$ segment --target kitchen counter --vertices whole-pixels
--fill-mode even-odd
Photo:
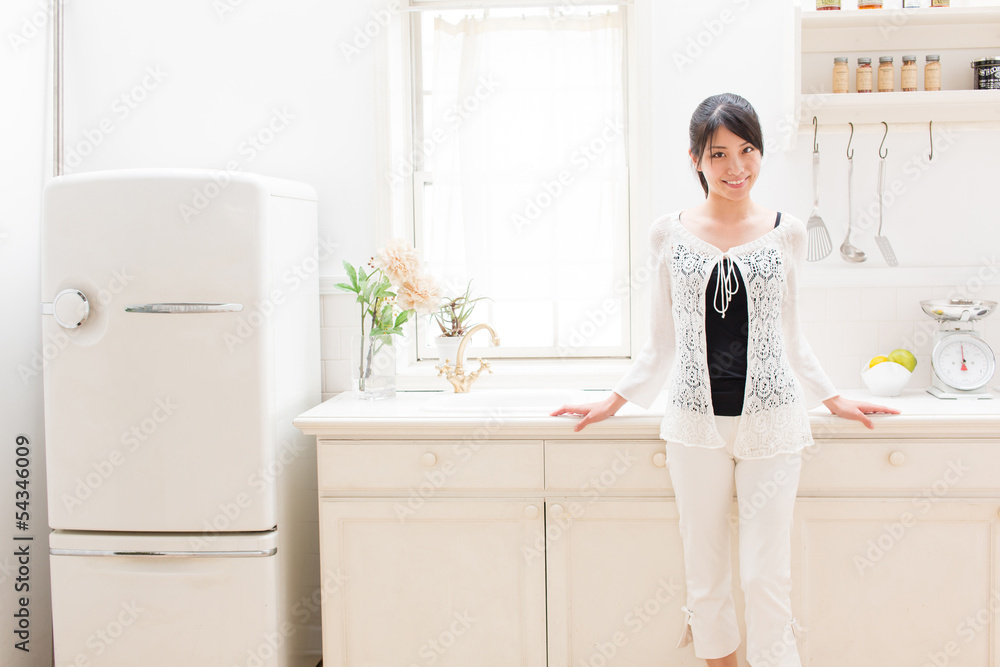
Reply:
[[[626,438],[657,439],[666,398],[663,392],[648,410],[628,402],[613,418],[589,426],[579,432],[572,431],[578,416],[551,417],[547,414],[563,404],[601,400],[608,391],[530,390],[503,389],[475,391],[465,394],[424,391],[397,392],[396,398],[376,401],[360,400],[350,392],[344,392],[297,417],[293,424],[308,434],[365,439],[403,436],[414,439],[435,437],[443,431],[455,433],[487,434],[491,437],[522,436],[591,439]],[[875,429],[869,430],[858,422],[835,417],[821,404],[809,411],[815,438],[930,438],[1000,438],[1000,392],[992,389],[993,399],[941,400],[921,389],[907,389],[898,397],[877,397],[862,389],[843,391],[846,398],[873,402],[901,410],[899,415],[871,415]],[[371,432],[372,421],[378,422],[378,435]]]
[[[346,392],[298,416],[294,425],[317,438],[317,486],[320,511],[320,553],[323,581],[350,583],[324,594],[322,605],[324,664],[334,667],[375,664],[407,664],[443,630],[467,632],[438,663],[444,667],[486,664],[478,656],[491,656],[490,664],[535,667],[595,664],[615,649],[615,664],[701,666],[690,647],[675,649],[686,593],[678,508],[658,427],[667,397],[662,393],[648,411],[627,403],[616,416],[574,433],[576,418],[547,415],[562,404],[600,400],[607,391],[473,389],[470,393],[401,392],[393,399],[371,402]],[[924,664],[928,655],[961,653],[963,665],[1000,665],[995,583],[1000,577],[1000,394],[989,400],[940,400],[917,388],[889,399],[845,388],[843,395],[898,408],[900,415],[873,415],[875,430],[833,416],[821,405],[809,412],[816,444],[804,451],[791,532],[792,608],[808,635],[797,638],[802,663],[816,667]],[[782,481],[776,477],[731,506],[751,515]],[[645,609],[643,632],[629,632],[627,609]],[[742,605],[741,570],[734,565],[733,596]],[[956,628],[974,616],[980,631],[957,634]],[[745,643],[739,648],[740,665],[746,664]],[[732,521],[733,542],[743,527]],[[458,617],[475,619],[475,623],[457,625]]]

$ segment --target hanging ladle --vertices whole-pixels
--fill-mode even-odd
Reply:
[[[853,216],[852,203],[852,191],[851,191],[853,176],[853,151],[850,147],[853,137],[854,130],[853,123],[849,123],[851,130],[847,151],[848,163],[848,208],[847,212],[848,218],[847,234],[844,241],[840,247],[841,256],[848,262],[864,262],[867,258],[864,251],[852,245],[850,241],[851,231],[851,224]]]

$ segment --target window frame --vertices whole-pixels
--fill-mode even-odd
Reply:
[[[611,388],[641,349],[649,333],[648,272],[648,234],[651,217],[652,188],[651,184],[652,146],[641,137],[651,137],[650,34],[652,0],[520,0],[463,1],[455,0],[400,0],[400,15],[387,34],[387,49],[378,49],[375,57],[376,167],[381,175],[392,173],[392,139],[411,148],[419,138],[414,100],[419,79],[412,53],[420,38],[411,14],[432,9],[481,8],[512,6],[575,6],[619,4],[626,7],[625,55],[626,59],[625,101],[626,165],[628,176],[627,270],[633,284],[627,297],[630,356],[623,358],[563,358],[559,356],[503,359],[503,374],[480,377],[480,382],[497,386],[522,386],[527,381],[537,386],[539,375],[547,376],[547,384],[578,388]],[[394,193],[389,177],[376,179],[375,242],[381,246],[392,238],[403,238],[413,243],[416,222],[415,209],[421,199],[414,186],[420,174],[412,169]],[[439,389],[443,380],[436,378],[436,360],[417,360],[416,336],[406,336],[404,353],[398,353],[397,383],[400,389]],[[399,108],[396,117],[408,119],[393,128],[392,94],[394,86]],[[478,337],[467,349],[487,341]],[[390,77],[394,59],[398,78]],[[483,357],[491,358],[489,349],[480,348]]]

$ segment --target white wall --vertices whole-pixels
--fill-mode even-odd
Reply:
[[[0,529],[0,665],[13,667],[50,665],[52,661],[44,449],[40,363],[55,348],[42,346],[39,307],[38,259],[40,196],[42,185],[51,172],[46,145],[48,96],[47,82],[49,16],[42,3],[31,0],[7,0],[0,10],[0,84],[4,95],[0,115],[5,138],[0,157],[0,188],[5,206],[0,219],[0,320],[0,503],[5,516]],[[17,480],[16,444],[19,435],[29,440],[30,462],[27,490],[16,486]],[[28,490],[28,530],[19,530],[15,524],[16,497],[15,492]],[[23,612],[21,598],[26,598],[29,627],[25,652],[16,646],[25,639],[14,634],[19,619],[13,615]],[[24,546],[29,552],[26,575],[13,553]],[[34,539],[16,541],[14,537]]]
[[[67,106],[69,154],[90,151],[74,169],[167,166],[222,168],[233,159],[241,169],[310,182],[320,191],[320,233],[340,246],[321,269],[322,275],[338,275],[343,257],[357,263],[374,250],[375,144],[373,116],[376,45],[355,41],[364,28],[381,37],[377,14],[399,21],[386,0],[350,2],[235,0],[182,0],[164,5],[123,0],[90,0],[69,5],[67,23]],[[687,159],[687,126],[691,111],[704,96],[724,91],[740,92],[754,104],[762,118],[766,140],[778,140],[786,87],[791,1],[723,0],[683,3],[654,0],[651,18],[652,58],[648,63],[653,89],[651,132],[655,213],[684,208],[702,196]],[[900,180],[907,190],[886,213],[885,229],[903,265],[966,267],[971,272],[984,263],[982,250],[1000,246],[994,206],[973,174],[989,175],[990,153],[1000,146],[999,130],[941,125],[934,128],[941,142],[933,164],[913,179],[913,162],[929,150],[926,128],[892,132],[889,139],[888,180]],[[888,347],[911,346],[926,363],[929,340],[911,340],[927,319],[911,307],[919,299],[952,292],[954,287],[932,276],[904,286],[885,286],[876,279],[847,287],[818,269],[845,267],[836,251],[816,264],[807,322],[811,340],[840,387],[858,386],[857,364]],[[794,151],[768,151],[756,196],[763,204],[806,218],[811,210],[811,132],[803,132]],[[846,231],[846,134],[842,128],[821,129],[821,207],[837,247]],[[348,388],[346,341],[354,327],[353,307],[348,296],[324,296],[323,347],[325,396]],[[859,127],[855,134],[855,205],[872,205],[881,126]],[[854,273],[885,265],[873,243],[874,228],[865,222],[856,238],[872,259]],[[265,131],[278,109],[292,118],[257,151],[247,138]],[[345,54],[344,45],[360,46],[359,53]],[[103,118],[110,132],[98,132]],[[992,286],[977,296],[995,294]]]
[[[386,5],[376,0],[325,2],[317,0],[180,0],[164,3],[123,0],[89,0],[85,3],[68,2],[66,25],[67,151],[68,172],[135,167],[196,167],[222,169],[235,160],[238,169],[307,182],[319,188],[322,233],[334,237],[345,256],[355,257],[368,252],[375,239],[372,227],[375,170],[373,150],[373,70],[371,45],[349,59],[342,54],[340,43],[354,40],[354,27],[368,24],[372,12]],[[327,261],[328,271],[340,266],[339,258]],[[103,119],[110,132],[99,131]],[[87,153],[77,164],[73,156]]]
[[[320,234],[339,245],[320,270],[323,275],[339,275],[341,258],[357,263],[374,250],[376,168],[374,122],[375,45],[357,41],[364,28],[379,37],[378,13],[399,22],[386,0],[340,1],[180,0],[166,4],[120,0],[92,0],[67,4],[67,136],[71,169],[86,170],[127,167],[187,166],[223,169],[232,161],[240,169],[310,182],[320,191]],[[855,239],[870,255],[869,263],[849,269],[855,279],[849,288],[827,270],[847,268],[836,251],[811,267],[813,295],[809,325],[811,340],[842,387],[858,386],[854,362],[901,345],[913,345],[924,362],[930,347],[910,339],[927,318],[910,307],[919,299],[952,292],[965,276],[989,262],[986,250],[1000,246],[1000,235],[988,186],[993,153],[1000,147],[1000,129],[940,124],[934,127],[939,142],[934,163],[914,177],[913,167],[929,148],[926,128],[894,129],[887,140],[889,181],[899,180],[906,190],[886,213],[885,229],[904,267],[944,266],[957,268],[944,283],[936,273],[910,284],[891,286],[858,275],[884,264],[873,241],[872,216]],[[652,57],[644,66],[651,73],[654,213],[683,208],[702,196],[687,159],[687,123],[695,105],[707,95],[728,90],[747,96],[762,117],[766,140],[777,140],[786,91],[791,0],[723,0],[683,3],[654,0],[651,25]],[[768,150],[756,196],[763,204],[806,218],[811,210],[811,132],[803,131],[793,151]],[[821,208],[837,247],[846,231],[846,132],[841,128],[821,128]],[[348,297],[332,294],[324,297],[323,324],[324,391],[327,395],[347,388],[345,341],[354,322]],[[881,126],[858,126],[855,138],[855,208],[872,206]],[[257,150],[248,141],[255,134],[264,142]],[[986,325],[982,329],[995,338],[1000,328]],[[964,4],[997,4],[991,0],[968,0]],[[976,296],[996,295],[993,285]],[[344,44],[361,47],[345,56]],[[677,64],[681,55],[693,61]]]

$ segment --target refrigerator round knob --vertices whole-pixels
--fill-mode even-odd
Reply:
[[[422,455],[421,460],[424,466],[428,467],[433,466],[437,462],[437,458],[435,454],[431,452],[427,452]]]
[[[50,311],[44,308],[43,312],[50,312],[60,326],[70,329],[76,328],[85,323],[89,315],[90,305],[86,295],[79,290],[70,288],[59,292],[53,300]]]
[[[652,458],[653,464],[658,467],[665,467],[666,463],[666,456],[665,452],[656,452]]]

